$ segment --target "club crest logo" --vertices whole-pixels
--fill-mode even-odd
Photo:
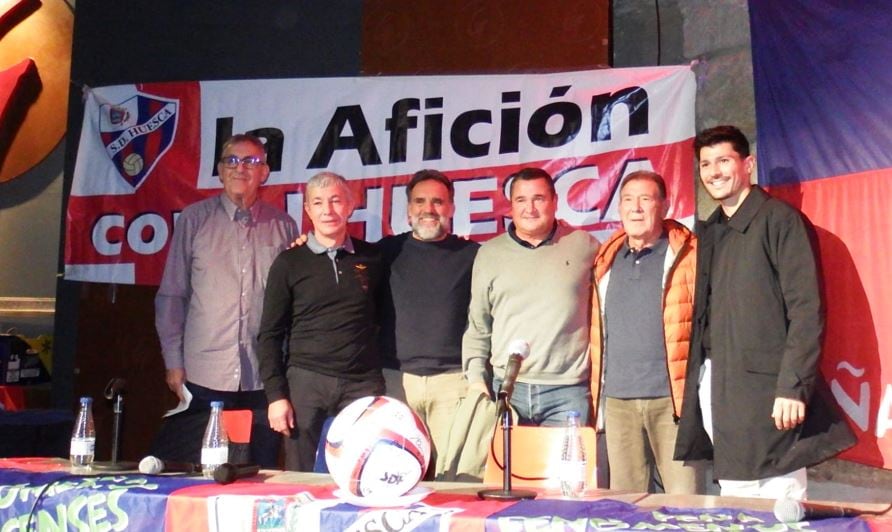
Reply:
[[[104,104],[100,106],[100,135],[107,154],[124,180],[136,189],[151,172],[172,144],[175,136],[179,104],[179,100],[162,98],[142,94],[138,94],[118,104]]]

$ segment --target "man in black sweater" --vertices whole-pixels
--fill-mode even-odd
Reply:
[[[268,416],[271,428],[285,435],[286,470],[312,471],[324,421],[354,400],[369,395],[382,395],[385,391],[375,331],[375,294],[382,278],[382,264],[378,247],[347,235],[347,221],[354,207],[351,191],[343,177],[323,171],[310,179],[305,191],[305,209],[314,226],[305,245],[282,252],[272,264],[266,287],[259,336],[260,373],[269,403]],[[283,357],[283,347],[288,338],[287,354]]]
[[[381,299],[382,337],[382,356],[388,395],[406,402],[425,422],[430,432],[433,446],[432,466],[428,471],[428,479],[443,473],[446,445],[456,412],[467,391],[467,383],[461,369],[461,341],[467,322],[472,265],[479,245],[451,234],[451,218],[454,212],[454,190],[452,182],[443,174],[434,170],[421,170],[414,175],[407,187],[409,223],[413,231],[385,238],[380,242],[385,268],[384,295]]]

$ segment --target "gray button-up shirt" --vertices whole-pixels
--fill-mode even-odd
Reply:
[[[155,299],[156,325],[167,369],[185,368],[187,381],[218,391],[261,390],[256,353],[256,343],[268,271],[275,257],[293,241],[297,232],[296,224],[288,214],[259,200],[248,210],[241,210],[223,194],[187,206],[177,220],[161,284]]]

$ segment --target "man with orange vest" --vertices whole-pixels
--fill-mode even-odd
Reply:
[[[623,226],[602,245],[594,263],[595,285],[593,289],[592,328],[592,398],[597,401],[603,397],[603,420],[606,436],[611,489],[645,492],[651,488],[654,465],[658,471],[666,493],[687,495],[703,491],[702,469],[673,459],[688,357],[693,310],[695,277],[696,239],[692,232],[675,220],[664,219],[667,212],[666,189],[663,178],[654,172],[638,171],[625,176],[620,187],[620,215]]]

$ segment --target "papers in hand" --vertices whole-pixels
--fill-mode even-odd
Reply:
[[[169,417],[187,410],[190,404],[192,399],[192,395],[184,384],[183,384],[181,388],[182,398],[179,403],[172,409],[167,411],[162,417]]]

